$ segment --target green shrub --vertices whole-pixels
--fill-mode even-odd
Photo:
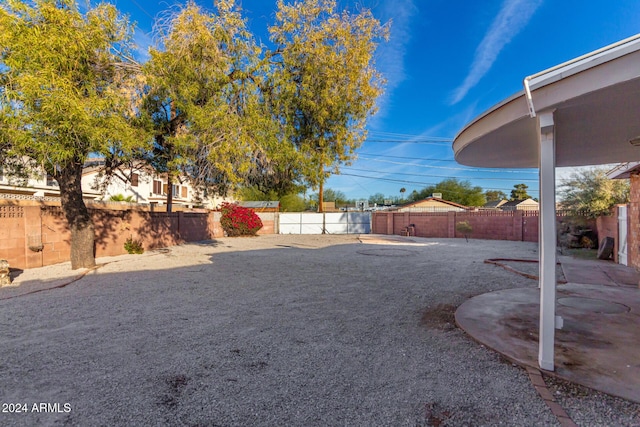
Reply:
[[[110,196],[109,201],[118,202],[136,203],[135,202],[134,197],[130,195],[125,197],[125,196],[121,194],[117,194],[115,195]]]
[[[226,232],[227,236],[247,236],[256,235],[263,225],[259,216],[251,209],[242,207],[236,204],[228,203],[222,203],[221,210],[222,214],[220,222],[223,229]]]
[[[131,237],[129,237],[126,241],[124,245],[125,250],[130,254],[142,254],[144,251],[144,249],[141,241],[137,240],[135,240]]]

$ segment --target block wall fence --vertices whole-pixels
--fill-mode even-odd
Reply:
[[[456,223],[464,221],[468,222],[472,228],[471,238],[482,239],[538,242],[538,213],[529,211],[514,211],[510,212],[498,211],[450,212],[377,212],[373,214],[372,223],[372,233],[381,234],[401,234],[402,229],[413,224],[416,237],[457,238],[465,237],[460,233],[456,231]]]
[[[454,229],[457,222],[466,221],[473,227],[472,238],[482,239],[538,242],[539,218],[537,211],[478,211],[472,212],[423,213],[400,212],[375,212],[372,217],[372,233],[400,235],[404,227],[414,224],[416,236],[423,237],[458,238],[464,237]],[[630,175],[630,200],[627,211],[627,265],[640,270],[640,172]],[[585,225],[597,231],[599,242],[605,237],[614,238],[614,248],[613,255],[614,261],[618,263],[618,206],[615,206],[609,215],[600,217],[595,220],[588,219]],[[560,224],[570,219],[564,212],[558,210],[557,219]]]
[[[629,178],[630,180],[630,193],[629,202],[627,205],[627,265],[640,270],[640,174],[636,173],[632,173]],[[617,263],[618,257],[618,210],[615,208],[611,211],[611,215],[598,218],[598,226],[599,238],[608,237],[614,238],[615,245],[614,250],[614,259]]]
[[[414,225],[415,235],[419,237],[450,238],[461,238],[465,236],[456,231],[456,223],[466,221],[471,225],[473,232],[469,235],[475,239],[539,242],[539,216],[537,211],[490,211],[452,212],[375,212],[372,217],[372,233],[379,234],[400,235],[403,229],[410,225]],[[562,212],[558,212],[557,218],[560,223],[568,220],[569,216]],[[595,221],[589,220],[591,227],[596,228]]]
[[[145,250],[149,250],[189,242],[213,239],[224,235],[220,222],[220,212],[152,212],[140,209],[125,208],[119,209],[90,206],[89,210],[92,216],[95,228],[95,257],[120,255],[125,253],[124,244],[129,237],[141,241]],[[0,259],[7,259],[11,267],[20,269],[35,268],[70,261],[70,233],[59,203],[18,202],[12,201],[0,204]],[[275,234],[276,226],[276,213],[258,213],[263,222],[263,227],[258,234]]]
[[[614,238],[613,258],[614,262],[618,262],[619,252],[618,229],[618,211],[615,207],[611,212],[611,215],[598,217],[596,221],[597,225],[598,235],[599,242],[606,237]]]
[[[220,222],[220,212],[154,212],[125,205],[119,208],[99,206],[90,206],[96,232],[95,257],[120,255],[125,253],[124,242],[130,237],[141,241],[146,251],[182,243],[218,238],[224,235]],[[68,261],[70,256],[70,234],[59,203],[51,202],[0,201],[0,259],[7,259],[13,268],[34,268]],[[538,242],[538,213],[527,211],[504,212],[499,211],[433,213],[419,212],[373,212],[371,222],[371,232],[377,234],[400,235],[404,227],[414,224],[417,237],[452,238],[463,238],[454,225],[461,221],[467,221],[473,229],[470,237],[477,239]],[[632,199],[628,211],[628,264],[640,269],[640,175],[634,175],[631,180],[632,186]],[[612,215],[598,219],[597,226],[599,238],[614,237],[617,246],[617,210]],[[257,234],[278,234],[278,214],[258,212],[265,226]],[[561,222],[568,218],[560,213],[557,218]],[[591,225],[596,229],[596,221]],[[617,247],[614,253],[617,258]]]

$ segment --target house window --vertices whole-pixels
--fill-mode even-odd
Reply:
[[[52,175],[48,174],[46,174],[46,185],[49,186],[58,186],[58,183]]]
[[[179,198],[181,194],[180,191],[180,186],[178,185],[172,185],[173,195],[175,198]]]
[[[139,174],[135,173],[132,173],[131,178],[131,186],[133,187],[137,187],[139,183]]]
[[[162,181],[156,180],[154,180],[153,183],[153,193],[156,194],[162,194],[163,185]]]
[[[182,194],[181,193],[183,199],[184,198],[186,199],[188,196],[188,190],[186,186],[184,186],[181,188]]]

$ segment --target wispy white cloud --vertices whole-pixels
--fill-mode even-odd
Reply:
[[[381,45],[379,64],[387,79],[387,87],[392,90],[397,87],[400,83],[406,79],[404,60],[406,53],[406,46],[411,40],[411,29],[410,31],[411,20],[417,9],[412,0],[388,0],[384,3],[383,14],[392,21],[390,38],[388,42]]]
[[[423,131],[419,138],[423,138],[436,135],[443,137],[449,137],[453,138],[457,132],[461,130],[463,126],[470,122],[477,114],[477,100],[455,114],[449,116],[443,121],[434,125]]]
[[[413,0],[384,0],[381,6],[381,16],[378,17],[383,23],[391,20],[390,35],[389,41],[385,43],[381,43],[378,48],[377,67],[386,80],[385,92],[378,100],[378,118],[383,116],[392,96],[393,92],[407,77],[405,69],[405,58],[407,51],[407,46],[411,39],[411,22],[413,17],[418,11]]]
[[[470,89],[474,87],[490,69],[502,50],[528,23],[538,7],[542,4],[543,0],[505,0],[499,12],[488,31],[476,49],[475,56],[469,72],[462,84],[454,90],[450,102],[452,106],[464,98]]]

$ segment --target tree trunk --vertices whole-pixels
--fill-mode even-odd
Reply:
[[[71,268],[74,270],[80,268],[91,268],[95,266],[94,242],[95,238],[94,226],[82,196],[81,178],[82,176],[82,163],[75,163],[56,172],[55,177],[60,187],[61,203],[71,234]]]
[[[322,225],[322,234],[326,234],[326,216],[324,213],[324,209],[323,205],[324,201],[323,190],[324,192],[324,186],[323,179],[321,179],[319,186],[319,190],[318,201],[319,205],[318,212],[323,214],[322,217],[323,220]]]
[[[167,175],[167,213],[171,213],[172,211],[173,197],[173,183],[172,176],[170,172],[168,172]]]
[[[324,203],[323,191],[324,187],[323,185],[323,181],[321,181],[319,185],[318,202],[318,211],[319,213],[323,213],[324,211],[323,203]]]

